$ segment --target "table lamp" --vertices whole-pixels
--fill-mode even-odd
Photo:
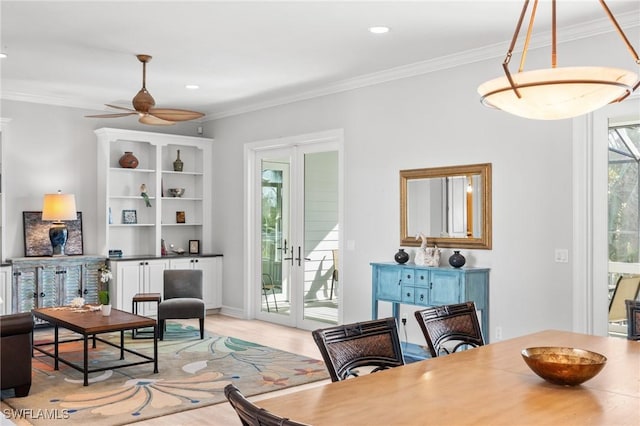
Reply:
[[[43,202],[42,221],[51,221],[53,222],[49,231],[49,237],[52,244],[52,256],[64,256],[65,246],[67,241],[68,233],[66,224],[62,221],[77,220],[75,196],[72,194],[62,194],[60,189],[57,194],[45,194]]]

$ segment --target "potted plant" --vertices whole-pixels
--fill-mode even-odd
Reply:
[[[107,265],[103,264],[98,270],[99,274],[100,285],[98,293],[98,297],[101,304],[101,309],[104,316],[110,315],[111,309],[109,294],[109,284],[112,277],[112,273]]]

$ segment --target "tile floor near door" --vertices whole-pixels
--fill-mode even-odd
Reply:
[[[243,320],[221,315],[208,315],[205,321],[205,328],[208,332],[221,335],[230,336],[314,358],[321,359],[320,353],[309,331],[282,326],[261,321]],[[185,425],[232,426],[241,424],[233,408],[226,402],[220,404],[182,412],[171,415],[134,423],[137,426],[166,426]],[[258,395],[248,399],[255,401],[323,384],[330,381],[326,380],[274,392]],[[186,323],[198,327],[197,320],[182,320]],[[29,425],[29,423],[21,421],[17,425]],[[3,402],[1,409],[8,408]],[[0,417],[0,422],[4,425],[4,419]],[[281,414],[286,416],[286,412]]]

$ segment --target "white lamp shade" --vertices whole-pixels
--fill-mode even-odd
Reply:
[[[77,220],[77,215],[75,197],[73,194],[66,194],[58,193],[56,194],[45,194],[43,202],[42,217],[42,221],[52,221]]]
[[[631,93],[638,77],[635,73],[622,69],[603,67],[563,67],[537,70],[512,74],[512,78],[521,96],[517,97],[506,76],[487,81],[478,87],[478,92],[482,97],[483,104],[526,118],[547,120],[571,118],[596,110],[618,99],[627,92]]]

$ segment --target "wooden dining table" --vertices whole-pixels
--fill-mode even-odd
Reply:
[[[564,331],[547,330],[440,357],[417,362],[340,382],[336,382],[255,402],[259,406],[279,415],[316,426],[327,425],[540,425],[640,425],[640,342],[619,338],[596,336]],[[570,387],[551,384],[538,376],[526,365],[521,355],[522,349],[536,346],[561,346],[585,349],[605,355],[608,359],[606,365],[596,377],[577,386]]]

